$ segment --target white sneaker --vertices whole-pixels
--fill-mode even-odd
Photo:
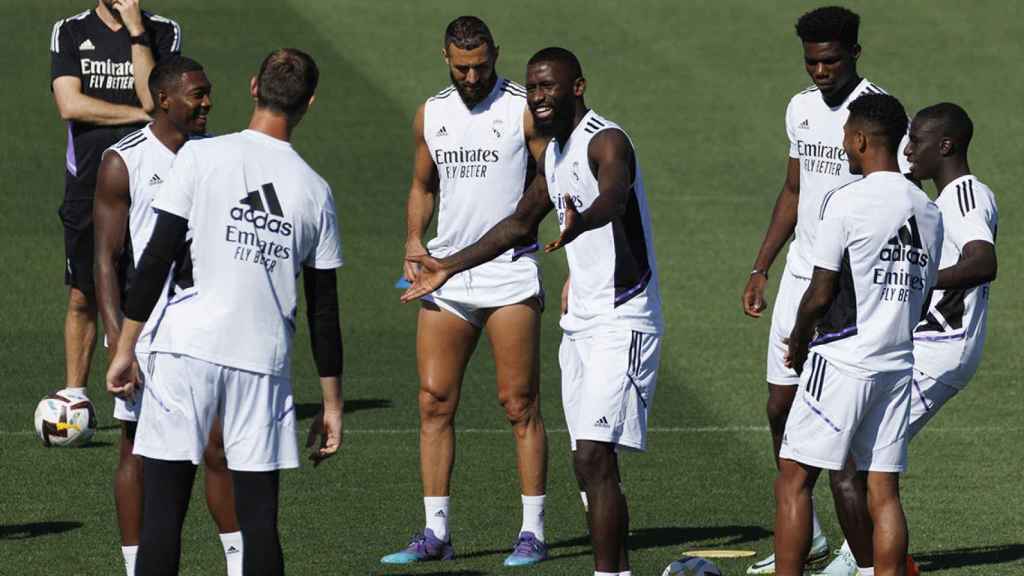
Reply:
[[[806,568],[813,568],[820,567],[829,557],[829,548],[827,540],[823,533],[812,539],[811,548],[805,563]],[[752,575],[775,574],[775,556],[774,553],[748,567],[746,574]]]
[[[811,576],[858,576],[858,570],[856,561],[851,551],[844,547],[837,551],[833,560],[824,570],[817,572],[813,572]]]

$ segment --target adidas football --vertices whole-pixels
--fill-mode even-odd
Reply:
[[[94,408],[90,400],[83,398],[73,398],[56,392],[43,398],[37,406],[34,419],[36,432],[45,446],[80,446],[89,442],[96,430],[96,418]]]
[[[664,569],[661,576],[720,576],[723,574],[716,565],[709,561],[703,558],[687,556],[683,557],[673,562]]]

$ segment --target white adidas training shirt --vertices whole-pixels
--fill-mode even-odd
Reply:
[[[438,214],[437,235],[426,247],[433,256],[440,258],[450,255],[474,243],[495,225],[513,212],[524,192],[529,153],[524,133],[523,120],[526,107],[525,89],[515,83],[499,77],[489,95],[472,109],[467,108],[454,85],[444,89],[425,103],[423,135],[438,173],[440,193]],[[512,261],[513,255],[524,250],[512,249],[494,259],[499,263]]]
[[[915,330],[914,339],[915,368],[945,384],[959,388],[966,386],[979,365],[986,334],[989,290],[990,284],[986,284],[967,290],[934,290],[927,313]],[[998,223],[998,210],[993,192],[973,175],[966,175],[950,182],[941,192],[935,201],[942,213],[945,233],[940,269],[956,265],[966,244],[973,241],[983,241],[994,245]]]
[[[662,333],[663,323],[651,224],[639,161],[635,159],[635,178],[625,214],[600,228],[584,232],[565,247],[570,271],[570,284],[568,313],[562,316],[560,323],[565,332],[578,332],[608,324],[625,327],[639,332]],[[616,124],[590,110],[574,130],[563,149],[555,139],[551,140],[546,148],[544,166],[550,198],[557,211],[560,228],[564,226],[565,211],[564,196],[570,194],[579,212],[586,211],[599,195],[598,183],[590,166],[588,151],[592,138],[601,131],[613,129],[625,132]]]
[[[128,172],[131,203],[129,212],[128,241],[125,248],[131,255],[132,269],[125,275],[129,284],[155,226],[156,214],[152,207],[152,201],[168,177],[175,155],[151,131],[151,124],[127,135],[104,152],[117,154],[123,160]],[[152,336],[168,297],[166,284],[151,315],[139,337],[135,352],[142,354],[148,353]]]
[[[848,159],[843,148],[844,126],[849,115],[848,105],[862,95],[886,93],[865,78],[858,85],[839,106],[830,109],[817,87],[812,87],[794,96],[786,109],[785,124],[790,144],[789,157],[800,161],[800,175],[798,213],[795,235],[787,255],[787,268],[790,273],[803,278],[810,278],[813,268],[812,264],[818,220],[818,210],[826,193],[861,178],[849,172]],[[910,170],[902,151],[906,143],[905,138],[897,152],[901,170],[906,173]]]
[[[911,369],[914,363],[912,333],[936,278],[942,249],[943,228],[939,209],[922,191],[898,172],[874,172],[868,176],[830,193],[819,208],[820,221],[812,264],[816,267],[839,272],[838,289],[832,304],[817,326],[817,334],[811,344],[814,351],[841,369],[862,377]]]
[[[289,143],[250,129],[237,133],[188,143],[180,150],[168,178],[152,206],[187,219],[191,238],[190,256],[184,267],[178,265],[173,280],[176,292],[164,310],[151,350],[186,355],[213,363],[263,374],[288,376],[291,339],[295,329],[296,284],[303,265],[318,269],[333,269],[343,265],[333,197],[329,185],[308,166]]]

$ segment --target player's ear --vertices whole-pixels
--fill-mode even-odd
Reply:
[[[448,54],[447,47],[446,47],[442,49],[442,56],[446,64],[446,65],[450,66],[450,59]]]
[[[500,48],[499,46],[493,46],[492,51],[492,66],[496,65],[496,64],[498,60]]]
[[[939,152],[941,156],[950,156],[954,153],[955,147],[954,143],[951,138],[945,137],[940,139],[939,146]]]
[[[165,112],[169,110],[170,106],[170,97],[164,89],[158,89],[156,96],[156,106],[161,110]]]
[[[854,61],[857,61],[861,55],[862,49],[861,45],[858,43],[853,46],[850,51],[851,57]]]
[[[252,76],[250,79],[250,94],[252,99],[255,100],[258,98],[258,85],[256,76]]]
[[[586,88],[586,81],[584,77],[579,77],[574,81],[573,90],[575,97],[581,97],[584,95]]]
[[[316,94],[313,94],[310,98],[306,106],[306,110],[308,113],[308,111],[313,105],[316,99]]]

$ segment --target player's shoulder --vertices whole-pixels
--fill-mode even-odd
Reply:
[[[454,85],[448,85],[448,86],[439,91],[435,94],[426,100],[425,104],[429,104],[433,102],[444,101],[449,99],[452,95],[456,93],[456,89]]]
[[[827,217],[843,216],[848,212],[849,208],[853,206],[861,196],[857,194],[857,189],[862,185],[863,179],[858,179],[836,187],[828,191],[823,197],[819,208],[818,219],[823,220]]]
[[[180,31],[180,26],[177,21],[162,15],[147,11],[142,11],[143,18],[155,28],[163,28]]]
[[[938,200],[943,212],[960,217],[965,217],[981,208],[983,213],[988,210],[997,211],[994,193],[990,188],[973,175],[967,175],[950,183],[940,196]]]
[[[61,49],[58,40],[61,30],[66,29],[76,31],[83,26],[91,11],[90,9],[71,16],[57,20],[53,25],[51,31],[51,51],[57,52]]]
[[[820,90],[813,84],[796,93],[790,98],[788,106],[790,108],[805,106],[817,99],[821,99]]]
[[[499,88],[503,94],[507,95],[525,102],[527,96],[525,88],[516,82],[501,77],[499,80],[500,87]]]
[[[862,78],[860,85],[857,92],[857,96],[876,94],[889,94],[886,90],[878,86],[877,84],[866,78]]]
[[[129,153],[133,150],[140,149],[143,144],[151,137],[149,131],[141,128],[127,134],[107,149],[112,150],[123,155]]]

